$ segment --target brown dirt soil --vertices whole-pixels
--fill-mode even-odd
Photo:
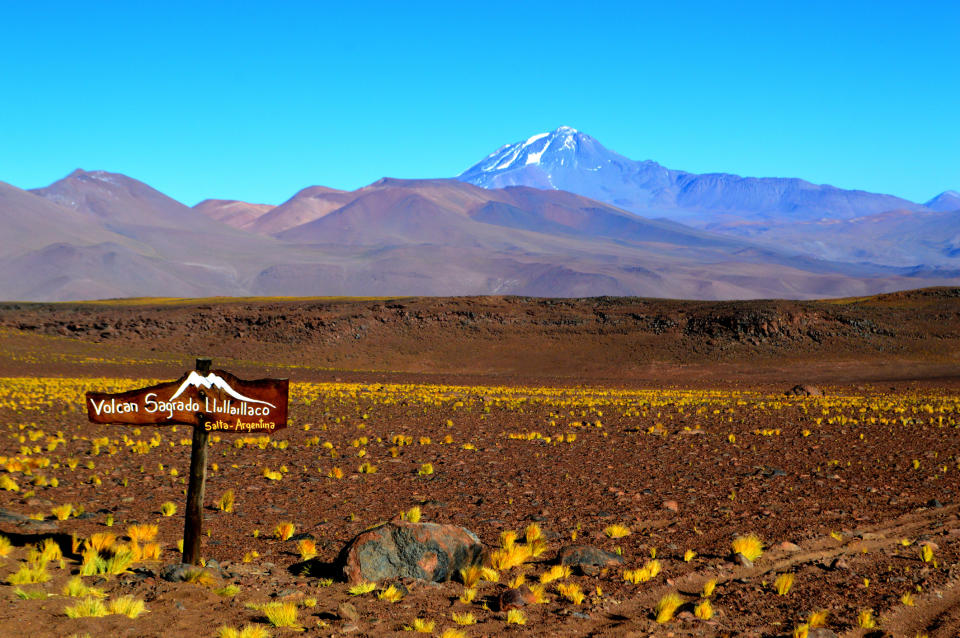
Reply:
[[[398,635],[418,617],[435,621],[434,635],[455,626],[450,614],[472,612],[478,623],[460,628],[467,636],[786,636],[814,610],[829,610],[827,626],[840,636],[874,635],[857,626],[857,614],[870,608],[888,636],[960,636],[960,482],[959,296],[954,289],[935,289],[838,302],[687,302],[628,299],[549,300],[505,298],[365,300],[226,300],[100,304],[8,304],[0,307],[0,474],[18,487],[0,491],[0,530],[14,545],[0,565],[0,636],[214,636],[221,625],[270,627],[274,636]],[[177,562],[189,451],[189,428],[100,426],[86,422],[81,392],[181,375],[196,354],[214,356],[214,364],[248,377],[290,376],[292,426],[267,440],[224,433],[211,443],[203,556],[219,561],[226,574],[217,587],[158,579],[160,566]],[[538,523],[548,540],[546,553],[481,585],[474,603],[461,603],[462,583],[405,583],[410,592],[398,603],[350,594],[332,564],[339,550],[357,533],[418,505],[425,521],[464,525],[494,550],[502,532]],[[122,541],[133,523],[157,524],[162,555],[125,574],[84,577],[113,600],[127,593],[145,601],[145,615],[70,619],[63,610],[80,599],[62,596],[63,585],[81,567],[70,541],[109,531]],[[624,581],[621,567],[569,577],[587,596],[576,606],[547,584],[548,603],[525,605],[526,625],[507,624],[494,602],[520,572],[534,583],[562,546],[576,542],[621,552],[628,570],[643,567],[655,552],[663,572],[640,585]],[[54,538],[66,552],[63,568],[51,561],[48,582],[19,586],[6,583],[44,538]],[[295,600],[303,633],[274,628],[249,603]],[[316,541],[319,564],[304,572],[294,539],[281,542],[271,532],[285,520]],[[767,548],[751,567],[730,560],[733,536],[755,532]],[[658,625],[652,612],[659,598],[672,591],[684,600],[674,619]],[[705,581],[717,580],[710,621],[692,616]],[[794,383],[817,383],[824,397],[784,397]],[[68,502],[84,511],[59,522],[50,509]],[[790,592],[778,596],[772,582],[786,572],[796,577]],[[237,494],[233,513],[215,506],[228,488]],[[630,535],[612,539],[603,531],[614,522],[629,527]],[[53,594],[33,601],[18,598],[18,590]],[[240,585],[234,597],[213,591],[228,582]],[[172,518],[159,513],[167,500],[181,507]],[[359,619],[342,618],[346,601],[356,608]],[[934,548],[931,563],[920,558],[921,544]],[[281,480],[266,479],[264,470],[281,470]],[[336,466],[344,478],[327,477]]]

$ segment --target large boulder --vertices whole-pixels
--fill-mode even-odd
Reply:
[[[403,578],[439,582],[448,580],[460,570],[479,562],[484,549],[474,532],[458,526],[429,523],[415,523],[396,519],[390,522],[359,534],[344,547],[337,560],[348,583],[354,584],[365,581],[379,581]]]

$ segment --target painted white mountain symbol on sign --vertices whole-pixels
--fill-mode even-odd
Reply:
[[[187,378],[174,395],[168,401],[172,401],[179,397],[188,387],[203,387],[208,389],[215,388],[223,391],[232,397],[241,401],[262,404],[275,408],[276,406],[268,402],[247,397],[238,393],[222,378],[211,372],[205,378],[194,371],[191,371]]]

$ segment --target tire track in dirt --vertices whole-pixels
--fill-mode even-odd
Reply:
[[[960,635],[960,583],[954,582],[942,590],[936,591],[915,599],[915,607],[903,606],[893,610],[888,614],[881,615],[880,628],[893,635],[911,637],[925,635],[931,638],[955,638]],[[852,637],[860,634],[845,634]]]
[[[811,563],[828,563],[834,559],[858,554],[864,551],[873,552],[899,546],[901,539],[943,527],[946,522],[959,519],[960,505],[951,505],[946,507],[909,513],[892,520],[854,530],[850,540],[841,544],[831,536],[814,539],[799,551],[769,550],[765,552],[759,565],[729,569],[722,568],[712,573],[696,571],[677,577],[673,582],[638,591],[638,595],[608,611],[606,618],[595,624],[589,635],[596,636],[619,635],[632,624],[631,620],[651,617],[651,610],[664,594],[674,591],[691,598],[698,597],[705,583],[714,578],[719,586],[739,579],[750,580],[786,571],[795,566]],[[955,638],[960,635],[960,584],[952,585],[939,594],[928,596],[914,608],[903,607],[914,613],[905,615],[913,620],[899,621],[903,625],[912,628],[893,632],[895,636],[912,636],[926,632],[933,638],[941,636]],[[881,628],[898,620],[883,620]],[[851,636],[862,636],[862,630],[856,630]]]

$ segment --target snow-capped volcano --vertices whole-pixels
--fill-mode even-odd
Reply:
[[[569,183],[572,177],[582,172],[588,173],[609,170],[619,172],[624,163],[631,164],[630,160],[608,150],[593,138],[571,127],[562,126],[552,131],[535,135],[524,141],[503,146],[460,175],[458,179],[487,188],[499,188],[507,186],[521,185],[578,192],[576,185]]]
[[[459,175],[458,179],[486,188],[518,186],[563,190],[608,203],[648,217],[664,217],[700,226],[712,227],[721,222],[730,222],[734,232],[746,222],[763,224],[827,219],[842,220],[894,210],[924,210],[923,206],[893,196],[819,185],[795,178],[754,178],[722,173],[698,174],[667,168],[651,160],[635,161],[609,150],[595,139],[570,127],[563,126],[551,132],[534,135],[526,140],[502,147]]]
[[[275,408],[276,406],[268,402],[247,397],[237,392],[221,377],[212,372],[205,377],[200,375],[194,371],[191,371],[187,378],[169,400],[171,402],[177,399],[184,391],[190,387],[202,387],[208,389],[215,388],[221,390],[235,399],[245,402],[263,404]]]

